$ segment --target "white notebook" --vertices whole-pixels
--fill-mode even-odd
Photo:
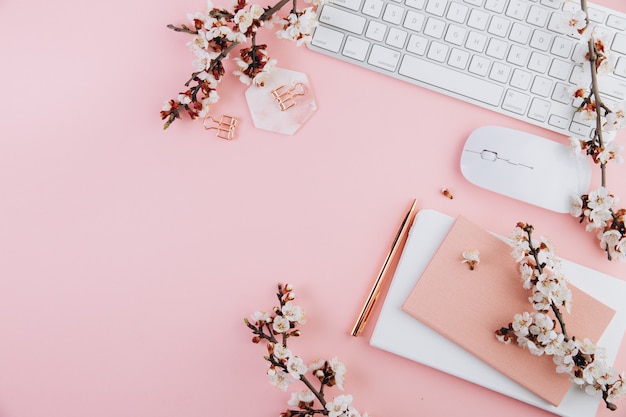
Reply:
[[[402,305],[454,223],[454,218],[433,210],[422,210],[417,214],[370,340],[371,345],[426,365],[564,417],[592,417],[596,414],[600,400],[586,394],[575,386],[571,387],[559,406],[554,406],[531,392],[427,326],[402,311]],[[616,314],[597,344],[606,348],[608,359],[613,362],[619,349],[626,326],[626,282],[565,260],[563,266],[565,274],[572,284],[615,310]]]

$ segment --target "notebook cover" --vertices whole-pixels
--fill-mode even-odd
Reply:
[[[402,306],[403,310],[537,395],[557,407],[571,386],[567,375],[556,373],[551,357],[536,357],[515,344],[505,345],[496,339],[494,331],[508,324],[516,313],[533,310],[528,300],[531,291],[522,288],[518,266],[510,255],[512,249],[503,241],[462,217],[458,217],[441,245]],[[615,314],[614,310],[569,283],[573,299],[571,315],[564,312],[568,334],[597,341]],[[475,248],[480,251],[480,263],[473,272],[462,260],[462,251]]]

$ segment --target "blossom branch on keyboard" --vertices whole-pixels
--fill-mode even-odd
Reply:
[[[586,230],[596,232],[602,249],[606,251],[608,260],[618,259],[626,262],[626,227],[625,223],[626,209],[615,207],[619,199],[607,190],[607,163],[611,161],[622,162],[621,152],[623,148],[614,138],[616,131],[624,127],[625,123],[624,103],[608,103],[602,99],[600,92],[601,75],[613,73],[614,61],[601,32],[595,30],[591,24],[586,0],[580,0],[580,8],[570,2],[565,5],[565,27],[570,30],[570,35],[578,35],[582,43],[574,54],[574,58],[591,80],[588,86],[577,87],[573,92],[574,99],[583,118],[596,123],[591,138],[570,138],[571,147],[575,153],[585,152],[601,169],[601,185],[595,190],[581,196],[573,196],[571,202],[571,215],[579,218],[581,223],[586,223]]]
[[[572,382],[588,394],[601,397],[609,410],[617,410],[615,400],[626,394],[626,387],[622,375],[608,364],[604,348],[599,347],[587,338],[581,340],[567,334],[562,307],[569,314],[572,303],[572,295],[568,287],[566,278],[561,268],[561,260],[555,255],[552,244],[542,236],[537,242],[532,238],[533,226],[519,222],[511,235],[509,244],[512,248],[512,255],[520,265],[520,271],[523,288],[531,290],[529,300],[535,311],[515,314],[511,323],[495,332],[498,339],[507,344],[514,341],[520,346],[529,350],[532,355],[551,355],[557,372],[567,374]]]
[[[161,110],[160,115],[166,129],[185,112],[192,119],[203,118],[207,116],[211,105],[216,103],[219,99],[217,88],[225,73],[225,62],[237,47],[241,47],[237,57],[233,58],[237,68],[233,73],[244,83],[262,86],[277,63],[267,55],[267,44],[257,44],[257,31],[261,28],[277,28],[275,33],[278,38],[294,41],[299,45],[310,41],[312,33],[317,25],[316,11],[321,0],[303,0],[311,6],[299,9],[296,0],[281,0],[271,6],[262,7],[256,4],[250,4],[245,0],[237,0],[232,10],[216,7],[208,0],[207,10],[188,15],[191,25],[181,24],[180,26],[168,25],[174,31],[195,36],[187,45],[195,57],[193,64],[195,71],[184,85],[186,88],[173,99],[167,101]],[[290,5],[288,12],[283,18],[277,13]]]
[[[298,356],[293,353],[287,346],[288,338],[300,336],[300,331],[297,327],[306,321],[304,312],[301,307],[293,303],[295,296],[290,284],[278,284],[277,296],[279,305],[274,307],[270,312],[257,311],[249,318],[244,319],[246,325],[254,335],[252,339],[253,344],[265,340],[267,344],[268,355],[263,357],[268,363],[267,375],[271,384],[286,392],[290,385],[297,381],[302,382],[306,389],[301,391],[293,392],[287,404],[292,407],[281,413],[280,417],[312,417],[316,415],[323,415],[331,417],[361,417],[360,413],[351,405],[352,396],[343,394],[335,396],[332,400],[327,400],[325,390],[335,386],[342,391],[346,370],[345,365],[334,358],[330,360],[319,360],[308,365]],[[311,374],[311,380],[307,375]],[[362,416],[367,417],[367,413]]]

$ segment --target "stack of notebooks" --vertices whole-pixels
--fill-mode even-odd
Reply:
[[[514,314],[533,310],[528,300],[531,291],[522,288],[518,266],[510,255],[512,249],[503,240],[462,217],[454,218],[432,210],[422,210],[417,215],[409,234],[370,341],[371,345],[426,365],[559,415],[569,417],[591,417],[596,414],[600,400],[587,394],[569,381],[566,375],[556,373],[551,357],[538,357],[514,343],[507,345],[497,341],[494,331],[512,322]],[[626,326],[626,282],[564,260],[563,267],[573,298],[571,314],[564,312],[568,334],[581,339],[588,338],[605,348],[610,362],[615,360]],[[473,271],[463,262],[462,251],[477,248],[480,252],[480,263]]]

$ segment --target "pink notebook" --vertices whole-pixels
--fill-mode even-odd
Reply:
[[[551,357],[536,357],[515,344],[505,345],[496,339],[494,332],[501,327],[507,326],[515,314],[533,310],[528,300],[531,291],[523,289],[521,285],[518,265],[510,255],[512,249],[503,241],[462,217],[458,217],[435,255],[411,292],[402,307],[406,312],[553,405],[558,406],[571,385],[566,375],[556,373]],[[614,310],[570,284],[573,298],[571,315],[564,312],[568,335],[597,341],[614,315]],[[480,263],[473,272],[462,260],[462,252],[474,248],[480,250]]]

